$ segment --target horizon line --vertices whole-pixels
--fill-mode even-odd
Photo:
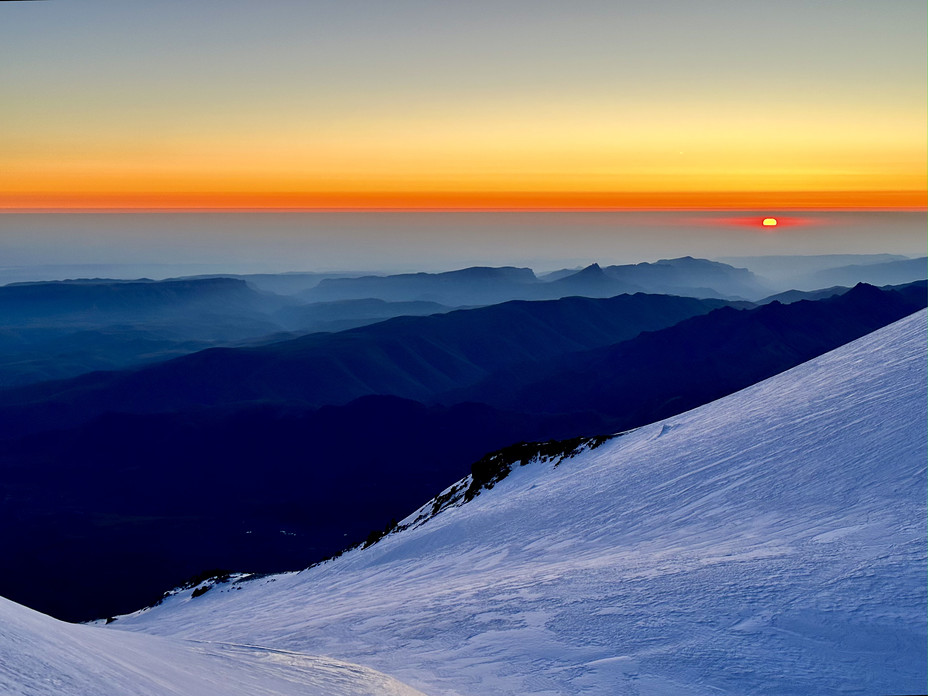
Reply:
[[[892,212],[927,213],[928,206],[828,206],[794,205],[774,206],[747,205],[743,206],[704,206],[592,207],[273,207],[237,207],[227,206],[205,207],[144,207],[140,206],[110,207],[21,207],[0,207],[0,215],[63,214],[173,214],[189,213],[217,214],[330,213],[380,214],[393,213],[472,213],[476,214],[495,213],[552,213],[691,212],[765,212],[773,215],[788,212]]]
[[[0,195],[0,213],[213,212],[356,212],[620,212],[777,210],[886,211],[906,211],[919,212],[928,210],[928,190],[824,191],[624,191],[415,191],[241,192],[228,191],[206,192],[151,192],[87,194],[24,193]]]

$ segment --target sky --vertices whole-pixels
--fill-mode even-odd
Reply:
[[[924,209],[928,187],[926,133],[926,4],[921,0],[777,0],[666,0],[651,2],[512,0],[367,0],[49,0],[0,4],[0,210],[318,209],[353,210],[791,209]]]

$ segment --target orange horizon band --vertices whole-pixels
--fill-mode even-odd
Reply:
[[[527,211],[716,210],[762,208],[782,209],[921,210],[928,208],[928,191],[815,191],[719,192],[555,192],[386,192],[264,193],[242,192],[192,193],[163,192],[87,195],[38,193],[0,195],[0,212],[161,211],[318,211],[322,212],[351,211]]]

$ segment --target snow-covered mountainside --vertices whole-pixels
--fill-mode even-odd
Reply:
[[[926,675],[926,312],[920,313],[727,398],[585,449],[574,456],[528,461],[465,504],[467,480],[439,501],[448,506],[425,522],[414,522],[438,506],[428,505],[405,520],[409,528],[308,571],[182,590],[158,605],[102,627],[69,625],[0,599],[0,693],[46,696],[298,694],[320,695],[677,694],[924,693]]]
[[[0,598],[0,692],[5,696],[284,696],[423,696],[419,692],[371,669],[337,660],[253,646],[195,642],[110,631],[98,628],[64,623]]]
[[[701,694],[924,693],[926,678],[926,313],[920,312],[871,335],[717,402],[626,434],[567,459],[529,462],[465,504],[449,507],[430,520],[300,573],[219,585],[194,598],[190,589],[173,595],[155,608],[119,619],[107,629],[61,627],[62,636],[81,631],[109,651],[153,638],[125,631],[323,655],[362,664],[395,677],[431,695],[542,694]],[[129,665],[148,664],[141,655],[122,658]],[[207,642],[199,650],[217,652],[226,649]]]

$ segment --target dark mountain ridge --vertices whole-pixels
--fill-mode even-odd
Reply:
[[[768,294],[770,289],[765,285],[749,270],[713,261],[686,256],[681,258],[661,260],[657,262],[610,266],[604,269],[604,273],[618,281],[644,288],[651,292],[692,296],[756,300]]]
[[[595,263],[579,270],[554,272],[539,278],[530,269],[513,267],[493,268],[477,267],[442,273],[424,273],[328,279],[322,280],[319,285],[300,294],[304,300],[325,301],[372,297],[392,301],[431,301],[449,305],[491,304],[516,299],[534,300],[553,299],[575,295],[594,297],[609,297],[624,293],[644,292],[655,294],[671,294],[728,299],[757,299],[771,293],[750,271],[707,260],[684,257],[634,265],[601,267]]]
[[[72,281],[17,284],[0,287],[0,315],[4,325],[31,323],[52,318],[61,321],[87,322],[98,321],[105,316],[107,321],[136,320],[158,313],[163,314],[205,309],[227,313],[231,303],[238,310],[247,309],[257,312],[275,310],[288,303],[284,299],[273,295],[254,291],[244,281],[228,278],[214,278],[202,280],[136,281]]]
[[[464,269],[440,273],[415,273],[384,276],[366,276],[358,278],[334,278],[324,279],[315,287],[300,293],[300,297],[314,302],[351,299],[376,298],[391,301],[429,301],[447,305],[490,304],[516,299],[530,299],[534,296],[528,288],[539,282],[530,268],[502,267],[471,267]]]
[[[914,259],[896,260],[883,263],[864,265],[851,265],[827,269],[817,272],[814,277],[814,283],[821,287],[832,285],[849,285],[859,282],[864,282],[875,285],[895,285],[924,279],[928,277],[928,258],[922,257]]]
[[[617,279],[595,264],[585,269],[556,273],[538,279],[530,269],[473,267],[445,273],[425,273],[359,277],[355,274],[307,273],[196,276],[163,280],[90,278],[22,283],[0,287],[0,389],[73,377],[93,371],[132,368],[209,348],[269,344],[308,333],[342,331],[403,315],[419,316],[515,300],[538,300],[577,296],[603,298],[657,288],[659,292],[700,297],[749,296],[737,269],[697,259],[685,258],[634,265],[636,284]],[[725,293],[708,286],[715,282]],[[727,287],[737,275],[737,286]],[[302,298],[293,294],[304,290]]]
[[[366,396],[345,404],[310,408],[301,402],[227,403],[154,414],[102,413],[75,427],[26,436],[29,423],[0,443],[0,525],[18,533],[0,536],[0,593],[62,617],[85,618],[131,609],[154,599],[154,594],[210,567],[260,571],[297,569],[364,538],[405,515],[467,473],[468,466],[487,452],[518,442],[604,434],[665,418],[788,368],[926,305],[926,289],[924,283],[895,291],[860,286],[837,298],[740,310],[725,306],[665,328],[595,349],[514,364],[493,374],[514,374],[517,379],[505,389],[486,393],[495,404],[465,403],[431,406],[391,396]],[[565,311],[577,310],[576,302],[557,303]],[[8,404],[4,418],[17,412]]]
[[[275,313],[274,318],[289,330],[300,330],[311,326],[314,332],[331,332],[345,330],[399,316],[424,316],[451,311],[456,308],[432,302],[421,301],[393,302],[371,298],[352,300],[341,300],[329,302],[321,302],[285,307]]]
[[[216,278],[204,280],[151,281],[146,279],[123,281],[97,279],[19,284],[0,287],[0,388],[54,379],[66,378],[95,370],[113,369],[163,360],[217,345],[232,344],[282,330],[273,314],[295,301],[254,290],[240,280]]]
[[[831,350],[927,306],[925,282],[883,290],[862,283],[844,294],[817,301],[802,300],[788,305],[773,302],[751,310],[725,307],[656,332],[645,332],[630,340],[612,346],[560,356],[531,365],[523,365],[491,375],[480,385],[444,396],[443,401],[475,400],[500,408],[547,414],[587,412],[597,414],[616,431],[658,420],[721,397]]]
[[[881,286],[886,285],[896,285],[928,278],[928,263],[924,257],[914,259],[904,256],[888,254],[843,254],[839,255],[805,255],[720,258],[723,262],[745,267],[758,274],[770,287],[778,292],[790,290],[812,291],[832,286],[853,286],[860,282]]]
[[[540,360],[564,353],[608,345],[723,306],[723,301],[638,294],[605,299],[573,298],[541,302],[515,301],[483,308],[422,317],[400,317],[356,329],[330,334],[313,334],[296,339],[252,348],[214,348],[133,371],[89,374],[78,378],[0,391],[0,436],[74,425],[108,411],[149,413],[231,403],[291,401],[310,406],[345,403],[367,394],[384,394],[425,401],[437,394],[471,385],[509,364]]]

